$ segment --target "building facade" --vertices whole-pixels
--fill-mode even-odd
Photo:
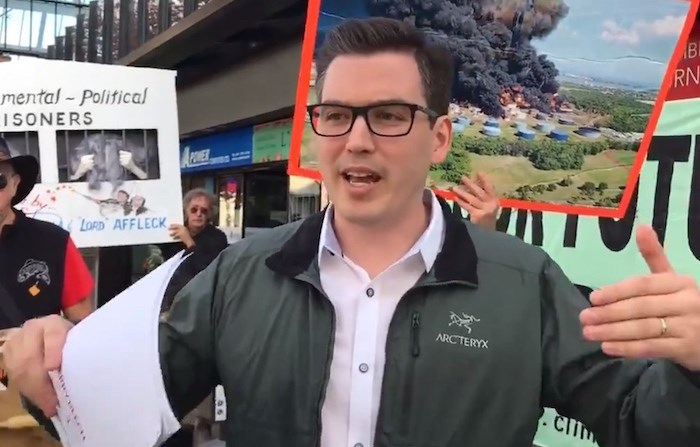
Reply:
[[[0,10],[8,19],[0,21],[0,52],[15,57],[41,57],[99,63],[150,67],[177,70],[178,113],[181,144],[172,155],[180,159],[183,191],[203,186],[218,197],[220,211],[215,221],[233,241],[257,231],[303,217],[320,209],[321,192],[319,183],[287,176],[286,167],[307,2],[298,0],[278,0],[271,2],[243,0],[0,0]],[[100,299],[104,300],[118,293],[140,276],[148,247],[109,247],[86,251],[86,255],[99,258],[95,265]]]

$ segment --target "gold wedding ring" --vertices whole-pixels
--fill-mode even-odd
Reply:
[[[661,328],[661,334],[660,334],[662,337],[666,335],[668,331],[668,327],[665,318],[661,317],[663,318],[660,318]]]

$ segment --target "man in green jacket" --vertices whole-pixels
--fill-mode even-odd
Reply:
[[[412,25],[387,19],[348,20],[328,34],[317,61],[319,104],[309,107],[323,177],[334,203],[322,213],[233,244],[177,295],[168,320],[160,324],[160,359],[166,391],[175,415],[182,417],[220,383],[227,395],[226,442],[233,447],[465,447],[522,447],[531,445],[544,406],[585,423],[604,447],[697,447],[700,436],[700,292],[692,279],[674,274],[651,228],[639,228],[637,244],[652,273],[597,290],[590,296],[592,307],[546,253],[511,236],[480,228],[453,215],[445,202],[423,189],[430,165],[443,161],[450,147],[451,125],[447,116],[453,72],[448,52],[431,45]],[[47,370],[58,367],[69,324],[54,317],[28,323],[7,342],[6,359],[9,373],[23,394],[49,416],[55,413],[56,398],[47,380]]]

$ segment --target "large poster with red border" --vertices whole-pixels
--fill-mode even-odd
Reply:
[[[432,168],[428,184],[448,199],[461,174],[483,172],[493,178],[504,206],[522,209],[621,218],[632,199],[632,189],[647,153],[664,99],[675,78],[666,67],[678,65],[693,21],[687,19],[691,3],[677,0],[513,0],[485,1],[361,0],[353,3],[336,0],[311,0],[309,4],[294,118],[288,173],[320,180],[315,154],[314,139],[305,106],[316,102],[314,55],[329,28],[349,17],[386,16],[413,21],[435,39],[450,48],[456,63],[454,98],[449,110],[453,133],[452,149],[445,162]]]

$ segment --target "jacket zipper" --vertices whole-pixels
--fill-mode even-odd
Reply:
[[[415,311],[412,316],[411,328],[412,350],[412,356],[417,358],[420,354],[420,342],[419,338],[420,322],[420,313],[417,311]]]

